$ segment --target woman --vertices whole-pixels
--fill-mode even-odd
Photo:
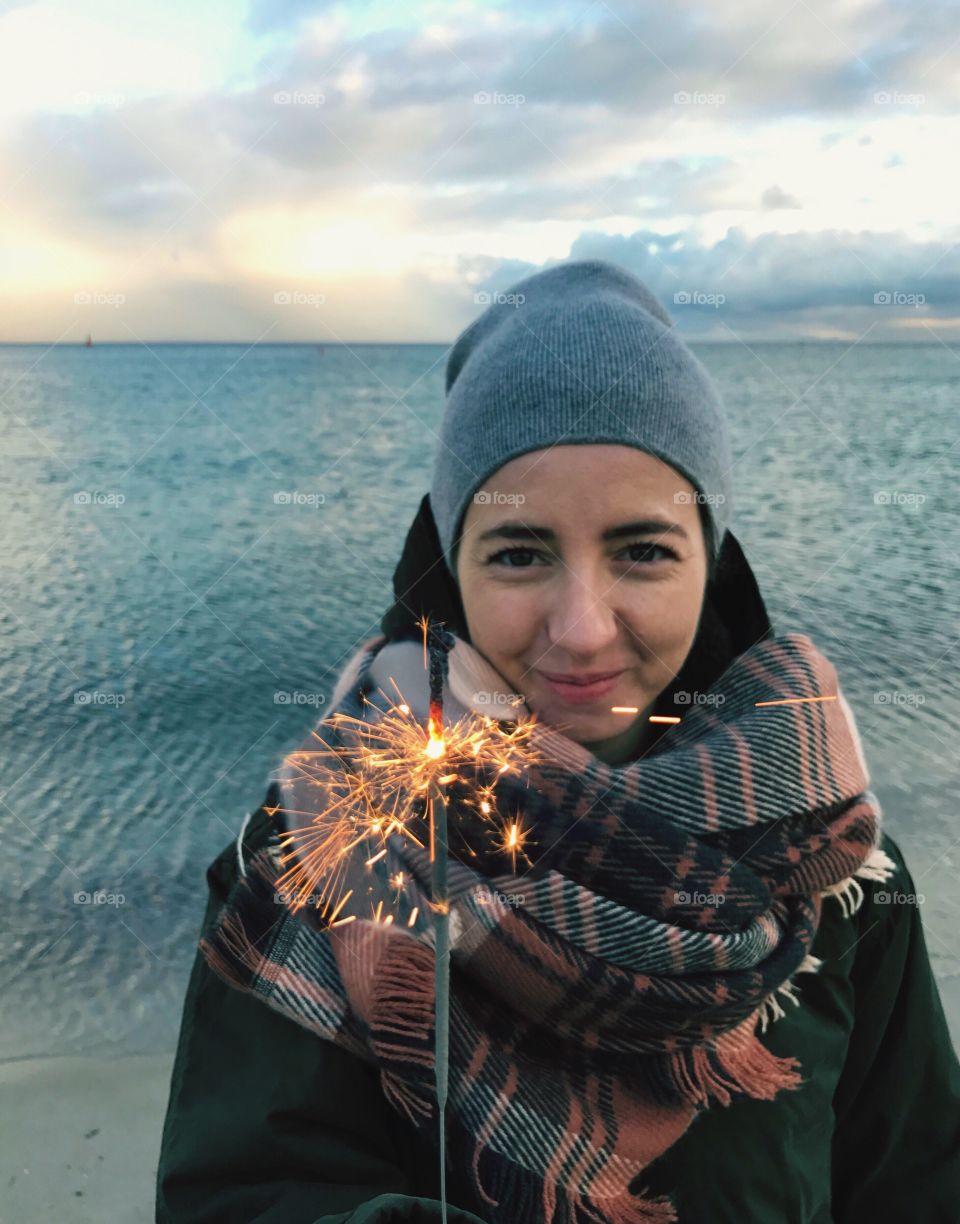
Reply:
[[[529,838],[516,864],[490,845],[465,793],[452,789],[450,1073],[446,1218],[462,1223],[674,1221],[692,1224],[815,1224],[908,1218],[918,1224],[960,1219],[960,1075],[914,905],[884,902],[916,893],[899,848],[883,829],[852,717],[831,665],[804,634],[774,633],[749,566],[728,526],[731,458],[721,401],[706,371],[676,335],[664,307],[631,274],[599,260],[567,262],[519,282],[460,335],[448,358],[446,411],[433,476],[393,579],[397,601],[341,673],[330,707],[375,725],[402,700],[424,726],[430,709],[419,622],[425,616],[453,632],[443,716],[491,715],[505,731],[534,715],[536,758],[500,781]],[[305,756],[293,753],[250,823],[207,869],[210,897],[184,1011],[158,1173],[158,1220],[338,1224],[439,1220],[428,853],[394,833],[377,865],[352,865],[371,902],[393,898],[395,922],[373,921],[361,905],[335,927],[277,900],[281,842],[288,852],[318,798]],[[303,753],[348,742],[327,717],[304,742]]]

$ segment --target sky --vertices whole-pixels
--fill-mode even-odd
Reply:
[[[576,258],[605,258],[635,273],[657,294],[689,339],[960,343],[960,123],[960,31],[954,5],[936,0],[739,0],[737,5],[626,0],[335,4],[292,0],[0,1],[0,342],[164,341],[449,343],[494,295],[541,268]]]

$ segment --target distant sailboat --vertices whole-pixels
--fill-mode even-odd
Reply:
[[[92,347],[93,342],[92,341],[92,336],[88,333],[85,343],[85,347]]]

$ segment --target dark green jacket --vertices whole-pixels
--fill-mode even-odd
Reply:
[[[777,1054],[798,1056],[806,1084],[771,1101],[739,1100],[725,1108],[715,1103],[640,1179],[650,1193],[672,1192],[682,1224],[881,1224],[956,1224],[960,1219],[960,1070],[929,963],[917,904],[878,902],[876,894],[917,892],[897,844],[885,834],[882,846],[898,864],[898,874],[884,885],[862,880],[865,900],[856,915],[845,917],[839,900],[827,898],[812,952],[826,961],[819,972],[797,978],[800,1007],[783,1000],[787,1014],[770,1025],[760,1039]],[[435,1159],[411,1127],[385,1101],[375,1069],[218,979],[198,952],[189,981],[162,1140],[157,1182],[158,1224],[385,1224],[441,1221]],[[236,845],[232,841],[206,870],[210,892],[202,929],[207,932],[237,875]],[[264,843],[269,822],[262,806],[247,829],[245,855]],[[471,1204],[465,1185],[450,1175],[447,1190],[450,1205]],[[476,1224],[483,1216],[450,1207],[449,1224]]]

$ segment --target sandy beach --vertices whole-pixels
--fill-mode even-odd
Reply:
[[[123,1056],[113,1060],[77,1057],[14,1061],[0,1065],[0,1218],[6,1224],[114,1224],[150,1224],[154,1219],[154,1182],[173,1055]]]

